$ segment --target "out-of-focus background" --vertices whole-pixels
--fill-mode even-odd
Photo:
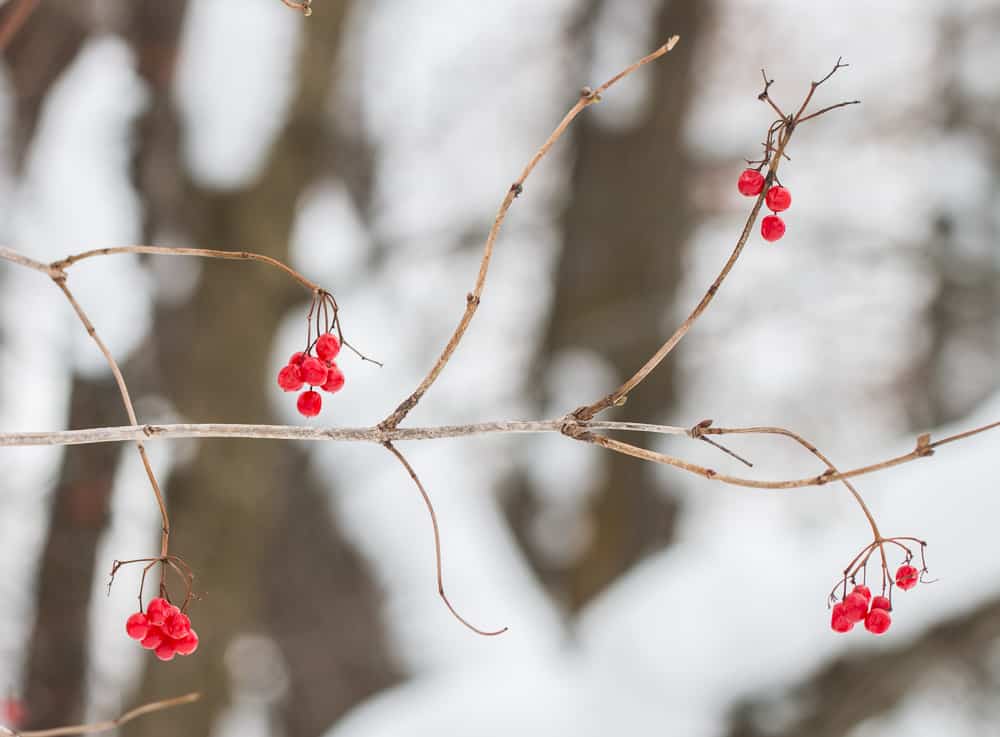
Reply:
[[[772,113],[756,98],[766,66],[776,100],[790,110],[841,55],[850,64],[817,93],[817,105],[862,99],[797,131],[781,179],[794,195],[786,238],[771,246],[755,236],[714,304],[683,344],[613,417],[656,423],[778,424],[801,431],[844,468],[909,451],[916,433],[971,427],[1000,417],[1000,2],[971,0],[870,2],[582,0],[480,2],[316,0],[309,19],[273,0],[43,0],[4,53],[0,78],[0,242],[45,261],[92,247],[144,243],[258,251],[286,261],[336,294],[349,339],[386,364],[382,370],[344,355],[347,385],[313,422],[301,419],[273,376],[302,340],[308,294],[280,273],[254,264],[117,256],[75,266],[70,283],[124,369],[141,420],[370,425],[386,415],[429,368],[464,308],[488,227],[503,193],[585,84],[597,84],[676,33],[681,44],[588,109],[528,182],[502,233],[480,310],[462,347],[408,424],[553,417],[604,394],[642,363],[699,298],[731,250],[750,204],[734,188],[745,158],[756,158]],[[202,647],[194,656],[162,664],[125,637],[122,622],[135,607],[139,571],[126,569],[106,595],[111,560],[157,554],[158,514],[134,448],[124,445],[0,450],[0,721],[32,728],[113,717],[133,704],[200,689],[202,702],[128,724],[127,736],[636,735],[753,736],[1000,735],[1000,564],[993,527],[1000,514],[998,437],[983,434],[920,462],[859,480],[884,533],[926,538],[934,583],[897,596],[889,634],[831,633],[825,595],[868,536],[865,519],[841,487],[767,493],[723,486],[550,436],[491,437],[402,444],[439,507],[447,587],[457,607],[478,625],[511,627],[501,638],[479,638],[454,622],[436,596],[430,524],[415,489],[397,462],[378,446],[225,440],[149,443],[173,515],[172,549],[195,567],[202,599],[192,608]],[[39,273],[0,266],[0,432],[127,424],[111,374],[61,296]],[[771,480],[818,472],[813,457],[780,440],[730,439],[757,467],[753,471],[689,440],[642,438],[651,447]]]

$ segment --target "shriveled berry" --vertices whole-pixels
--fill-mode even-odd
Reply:
[[[278,385],[286,392],[298,391],[304,384],[299,366],[294,364],[288,364],[279,371],[277,378]]]
[[[836,632],[841,633],[845,633],[851,630],[854,626],[854,622],[846,616],[843,602],[839,602],[833,606],[831,621],[831,628]]]
[[[898,568],[895,578],[897,586],[904,590],[908,590],[916,586],[919,579],[919,570],[913,566],[908,564],[904,564]]]
[[[128,636],[132,639],[137,640],[141,640],[145,638],[149,629],[149,623],[146,615],[141,612],[137,612],[126,619],[126,631]]]
[[[337,337],[331,333],[325,333],[318,338],[315,347],[317,356],[324,361],[328,362],[334,360],[340,351],[341,345]]]
[[[176,653],[176,647],[173,640],[167,639],[162,642],[155,650],[156,657],[162,661],[169,661],[173,659]]]
[[[301,376],[304,382],[310,385],[321,386],[326,382],[328,369],[325,363],[317,358],[313,357],[308,357],[303,362],[300,368]]]
[[[882,609],[886,611],[892,611],[891,601],[886,597],[882,596],[877,596],[872,599],[871,606],[872,609]]]
[[[791,198],[790,191],[779,185],[770,188],[767,193],[765,199],[765,203],[768,208],[774,212],[781,212],[788,209],[791,203]]]
[[[345,378],[343,373],[335,363],[329,365],[326,382],[321,386],[322,390],[332,393],[340,390],[345,385]]]
[[[301,365],[307,357],[307,354],[303,352],[295,352],[290,358],[288,362],[291,365],[301,366]]]
[[[754,196],[759,195],[763,188],[764,184],[764,177],[759,171],[752,169],[746,169],[741,174],[738,180],[738,191],[745,196]]]
[[[165,638],[161,630],[158,626],[151,626],[146,635],[140,642],[141,646],[146,649],[155,649],[161,645]]]
[[[175,649],[178,654],[184,656],[189,655],[197,650],[199,643],[199,639],[197,633],[192,629],[185,638],[175,641]]]
[[[149,624],[154,625],[158,627],[162,625],[166,617],[169,613],[170,604],[166,599],[159,597],[155,597],[148,604],[146,610],[146,614]]]
[[[857,593],[863,596],[867,601],[871,601],[872,595],[870,590],[868,586],[861,584],[857,584],[853,589],[852,593]]]
[[[868,614],[865,620],[865,628],[870,632],[877,635],[882,634],[888,630],[891,624],[891,616],[886,610],[879,608],[873,608]]]
[[[863,595],[856,593],[850,593],[844,600],[844,614],[852,623],[862,621],[868,612],[868,602]]]
[[[322,406],[322,400],[321,396],[318,392],[310,390],[301,394],[297,401],[297,410],[304,416],[309,417],[313,417],[319,414]]]
[[[766,241],[773,242],[779,240],[785,234],[786,228],[785,224],[781,218],[776,215],[768,215],[762,219],[761,226],[761,235]]]
[[[163,632],[169,637],[175,640],[183,639],[190,631],[190,620],[188,616],[179,612],[167,618],[162,628]]]

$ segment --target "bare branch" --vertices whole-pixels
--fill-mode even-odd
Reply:
[[[178,706],[192,703],[200,699],[200,694],[195,691],[186,695],[154,702],[143,705],[126,712],[116,719],[88,724],[82,724],[39,730],[14,730],[4,727],[0,727],[0,734],[4,733],[16,737],[66,737],[72,735],[93,734],[111,730],[142,716]]]
[[[674,35],[665,44],[612,77],[595,90],[584,88],[577,101],[526,165],[519,177],[508,188],[488,235],[474,288],[466,297],[466,307],[457,327],[436,362],[418,386],[380,425],[387,429],[395,428],[417,404],[442,371],[461,341],[479,305],[496,240],[510,207],[523,190],[523,185],[534,169],[561,137],[572,122],[583,109],[601,99],[601,94],[626,76],[671,51],[680,39]]]
[[[444,592],[440,533],[437,517],[428,493],[412,467],[406,459],[391,442],[387,441],[381,444],[399,460],[415,484],[427,508],[432,524],[434,542],[437,584],[439,596],[453,616],[466,627],[476,633],[483,636],[494,636],[502,634],[507,631],[507,626],[497,630],[483,630],[473,625],[458,613]]]
[[[51,268],[63,271],[79,261],[95,257],[124,254],[142,254],[176,256],[185,256],[216,259],[253,261],[267,264],[279,269],[287,274],[314,293],[322,291],[319,285],[308,279],[294,269],[280,261],[266,255],[243,251],[230,251],[210,249],[132,245],[128,246],[95,249],[72,255],[51,264]]]

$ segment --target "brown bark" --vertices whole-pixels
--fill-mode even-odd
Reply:
[[[37,580],[36,615],[28,654],[24,690],[29,722],[23,727],[30,729],[77,721],[82,715],[82,694],[86,663],[86,637],[89,625],[87,614],[91,594],[97,545],[107,524],[113,481],[121,450],[118,446],[95,446],[68,447],[52,501],[49,528]],[[115,382],[109,377],[96,380],[77,378],[73,381],[69,419],[70,428],[121,422],[124,413],[120,406]]]
[[[74,721],[82,715],[82,692],[86,665],[85,648],[88,623],[87,617],[97,545],[108,520],[108,506],[120,450],[93,446],[66,451],[51,502],[48,527],[37,578],[36,613],[26,660],[23,689],[29,729]],[[39,4],[12,38],[3,56],[14,94],[15,113],[12,134],[12,163],[16,171],[22,169],[39,122],[44,101],[51,88],[76,57],[90,30],[89,7],[83,2],[58,0]],[[69,427],[84,427],[125,421],[113,380],[75,377],[71,389]]]
[[[656,17],[654,44],[679,33],[684,46],[646,71],[653,80],[644,112],[635,124],[623,130],[609,130],[588,114],[580,117],[572,132],[573,165],[569,204],[563,216],[564,243],[556,278],[556,290],[541,363],[563,350],[581,347],[595,351],[612,364],[620,377],[631,374],[662,342],[662,324],[680,277],[680,258],[692,225],[685,175],[689,168],[683,141],[683,124],[691,99],[690,70],[710,4],[662,2]],[[654,477],[653,466],[609,453],[590,504],[593,538],[581,556],[565,569],[552,566],[537,554],[531,558],[544,582],[572,611],[579,608],[645,555],[670,541],[676,508]],[[654,419],[670,409],[674,398],[672,365],[668,362],[657,370],[630,399],[627,412],[632,419]],[[529,553],[533,548],[522,529],[537,510],[530,491],[522,486],[514,493],[509,513]],[[596,1],[587,11],[591,19],[602,3]],[[590,23],[582,24],[583,33],[589,33]]]
[[[1000,641],[1000,600],[993,600],[967,614],[954,618],[931,629],[915,641],[903,641],[890,649],[844,656],[828,664],[805,680],[804,684],[779,697],[764,697],[741,704],[734,710],[729,733],[731,737],[791,737],[799,735],[814,737],[839,737],[846,734],[863,721],[887,712],[902,701],[918,684],[931,682],[955,670],[964,671],[980,682],[986,697],[983,704],[991,703],[1000,686],[990,659],[996,642]],[[781,706],[778,711],[802,715],[777,729],[766,729],[768,710],[780,700]]]

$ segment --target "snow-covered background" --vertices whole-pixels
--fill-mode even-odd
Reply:
[[[389,641],[405,680],[359,704],[328,731],[329,737],[399,735],[727,735],[734,705],[761,697],[778,701],[838,656],[904,649],[936,627],[1000,598],[1000,561],[991,527],[1000,514],[998,437],[987,434],[942,449],[937,456],[858,481],[884,532],[926,538],[935,585],[897,596],[892,630],[884,638],[830,633],[824,600],[840,569],[868,540],[865,519],[841,486],[773,493],[728,487],[661,469],[681,512],[674,544],[645,558],[574,615],[566,617],[533,572],[503,512],[498,485],[512,466],[521,466],[554,504],[585,505],[600,454],[557,437],[458,439],[403,447],[435,499],[444,537],[446,586],[461,612],[484,627],[510,626],[500,638],[477,638],[454,622],[435,595],[429,520],[405,473],[383,453],[333,444],[311,447],[315,474],[330,481],[330,509],[342,533],[365,558],[380,592]],[[695,170],[664,175],[690,177],[700,209],[673,308],[661,317],[664,335],[688,313],[726,258],[748,207],[732,185],[745,157],[756,156],[770,113],[756,100],[762,66],[777,80],[771,93],[790,109],[840,55],[851,64],[818,92],[818,105],[859,97],[863,101],[799,129],[781,174],[795,197],[786,238],[774,248],[753,241],[710,309],[675,354],[680,397],[671,416],[633,418],[687,425],[709,416],[722,425],[778,424],[801,432],[844,468],[911,450],[914,433],[913,369],[931,349],[932,309],[952,260],[992,273],[993,346],[1000,340],[1000,161],[999,2],[817,2],[721,0],[698,47],[693,106],[684,127]],[[341,127],[363,131],[375,154],[371,217],[363,219],[336,176],[311,187],[298,206],[291,243],[292,265],[335,291],[351,336],[386,364],[380,371],[356,364],[331,423],[364,426],[380,420],[419,381],[453,328],[475,275],[480,251],[455,247],[466,231],[482,232],[511,180],[585,84],[599,82],[661,42],[649,33],[652,0],[609,2],[594,25],[594,50],[580,79],[563,38],[583,2],[355,2],[328,106]],[[44,261],[86,248],[138,241],[143,213],[129,168],[131,128],[149,101],[131,49],[114,33],[96,33],[50,90],[21,171],[0,174],[0,241]],[[304,19],[275,0],[196,0],[188,11],[173,92],[185,129],[183,157],[198,186],[227,189],[255,177],[289,107]],[[481,308],[459,352],[408,422],[424,425],[539,415],[524,390],[549,311],[570,163],[558,148],[532,177],[500,240]],[[4,267],[0,276],[0,431],[64,428],[71,374],[99,375],[106,367],[58,293],[37,273]],[[0,691],[18,694],[34,615],[35,580],[60,449],[0,450]],[[88,658],[88,716],[110,716],[133,699],[144,656],[118,630],[135,601],[126,586],[101,596],[108,560],[155,537],[158,522],[135,455],[124,451],[94,580]],[[156,299],[184,300],[199,273],[158,272],[157,262],[119,256],[81,265],[74,272],[74,291],[120,362],[142,345]],[[923,681],[890,708],[852,727],[851,735],[1000,735],[1000,713],[965,700],[964,671]],[[990,345],[958,332],[929,381],[952,422],[925,429],[939,435],[1000,419],[1000,373]],[[556,414],[603,394],[620,380],[591,348],[561,365]],[[814,460],[790,442],[754,439],[729,443],[754,459],[757,478],[796,477],[817,471]],[[239,697],[238,679],[232,706],[217,722],[218,735],[275,734],[268,705],[282,693]],[[628,130],[649,84],[641,71],[590,111],[603,126]],[[710,449],[679,438],[659,443],[668,452],[741,474],[744,470]],[[303,306],[294,307],[273,339],[273,369],[299,346]],[[764,714],[760,729],[778,731],[804,707],[790,698]],[[957,98],[992,112],[981,126],[948,122]],[[950,262],[934,263],[935,222],[949,220]],[[11,129],[15,106],[6,77],[0,82],[0,129]],[[184,446],[150,445],[159,470],[183,460]],[[285,395],[264,385],[282,422],[301,422]],[[942,46],[941,28],[949,23],[974,27],[957,46]],[[1000,638],[989,643],[993,684],[1000,682]]]

